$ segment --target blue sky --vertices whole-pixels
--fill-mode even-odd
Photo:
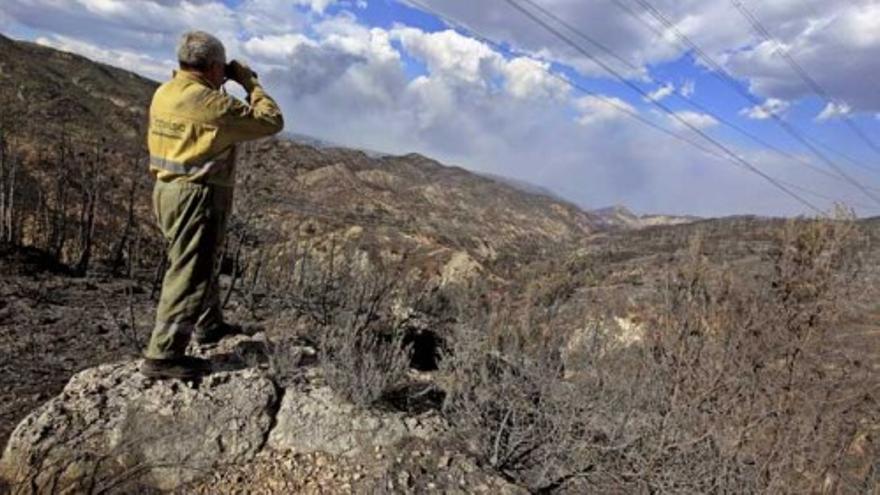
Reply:
[[[759,36],[728,0],[650,0],[652,5],[674,22],[675,30],[663,27],[633,0],[533,0],[614,51],[627,65],[606,57],[572,33],[568,34],[676,114],[673,118],[502,0],[424,0],[410,4],[405,0],[7,0],[0,9],[0,29],[4,34],[76,52],[162,81],[174,66],[174,40],[186,29],[200,28],[216,33],[227,46],[229,54],[255,65],[285,110],[289,130],[348,145],[399,153],[415,151],[480,172],[506,175],[546,187],[587,208],[623,203],[638,211],[718,215],[746,213],[793,215],[812,211],[776,186],[781,185],[822,210],[830,209],[834,200],[851,205],[863,216],[880,213],[880,153],[861,140],[851,125],[880,143],[880,94],[875,90],[880,42],[880,6],[864,1],[775,0],[744,5],[773,32],[771,41]],[[807,140],[821,142],[820,156],[798,142],[764,111],[737,93],[675,36],[685,34],[735,78],[741,88]],[[717,155],[724,153],[695,133],[697,128],[776,181],[777,185]],[[779,53],[789,53],[829,98],[817,96]],[[741,135],[720,121],[729,121],[790,155],[785,157]],[[456,23],[452,26],[416,4],[423,3]],[[669,136],[668,132],[702,144],[699,149]],[[666,130],[666,134],[638,122],[630,113]],[[692,109],[685,100],[693,100],[710,112]],[[538,14],[526,0],[514,1]],[[472,29],[491,40],[484,44]],[[616,4],[638,13],[635,17]]]

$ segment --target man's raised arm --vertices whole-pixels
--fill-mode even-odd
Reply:
[[[248,66],[234,60],[227,66],[228,77],[241,85],[248,93],[249,106],[234,98],[225,96],[220,119],[220,132],[225,134],[224,139],[232,143],[256,139],[278,133],[283,129],[284,123],[282,114],[276,102],[265,92],[255,74]]]

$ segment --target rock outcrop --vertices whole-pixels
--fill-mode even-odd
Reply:
[[[323,454],[350,458],[379,449],[393,449],[395,445],[412,437],[428,441],[438,437],[442,423],[433,411],[419,414],[361,409],[343,400],[322,383],[319,368],[304,370],[304,380],[281,390],[254,353],[267,347],[260,336],[231,338],[209,354],[217,371],[195,384],[176,380],[160,381],[146,378],[138,372],[139,361],[108,364],[80,372],[71,379],[62,392],[31,413],[14,431],[0,460],[0,478],[10,481],[13,493],[46,493],[137,492],[149,489],[170,490],[188,485],[228,466],[247,466],[260,456]]]
[[[195,387],[176,380],[156,381],[144,377],[137,370],[138,362],[101,365],[75,375],[62,392],[29,415],[13,432],[0,463],[0,475],[10,481],[14,490],[29,493],[77,493],[106,490],[133,481],[161,489],[169,489],[196,478],[205,471],[221,464],[247,462],[262,449],[273,423],[279,397],[272,382],[253,369],[215,373]]]
[[[411,416],[394,412],[380,412],[362,409],[342,400],[327,387],[319,387],[308,390],[287,389],[277,416],[277,426],[270,432],[268,447],[280,451],[288,451],[300,454],[323,452],[330,454],[351,456],[360,453],[365,449],[390,446],[408,437],[427,439],[435,438],[442,426],[436,415]]]

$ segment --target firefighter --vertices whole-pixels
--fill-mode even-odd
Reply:
[[[226,225],[233,202],[236,144],[276,134],[283,129],[283,118],[278,106],[262,87],[255,73],[244,63],[233,61],[227,64],[225,48],[216,37],[201,31],[190,31],[181,36],[177,51],[179,67],[171,80],[161,85],[154,94],[149,113],[148,147],[150,154],[150,169],[156,179],[153,194],[154,212],[167,245],[168,266],[164,276],[160,298],[156,311],[156,321],[141,369],[142,373],[150,377],[192,379],[211,371],[209,361],[184,355],[190,339],[201,345],[211,345],[237,329],[223,320],[215,268],[224,242]],[[242,86],[249,96],[246,104],[225,93],[221,88],[228,79]]]

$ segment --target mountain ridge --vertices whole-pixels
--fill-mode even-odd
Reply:
[[[447,165],[418,153],[395,155],[346,147],[290,131],[276,137],[242,146],[239,168],[238,217],[253,217],[250,227],[268,233],[285,250],[293,244],[361,246],[375,261],[403,252],[417,253],[418,265],[442,280],[477,277],[488,272],[499,275],[520,265],[589,242],[590,237],[607,230],[628,229],[683,221],[678,218],[634,215],[627,210],[590,212],[542,187],[498,175],[476,173],[461,167]],[[151,178],[146,172],[144,138],[149,102],[158,83],[127,71],[38,44],[0,37],[0,103],[10,110],[0,124],[35,163],[48,152],[75,147],[88,154],[99,145],[116,153],[118,159],[102,164],[111,182],[138,181],[140,191],[151,188]],[[149,195],[141,193],[134,200],[145,236],[153,228]],[[50,182],[52,170],[38,171],[31,165],[32,174]],[[124,191],[110,192],[110,202],[124,204]]]

